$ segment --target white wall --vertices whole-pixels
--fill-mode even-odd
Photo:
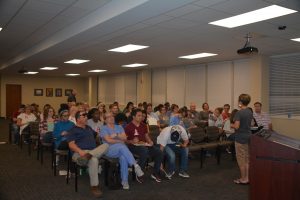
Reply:
[[[262,92],[261,69],[262,65],[257,57],[252,57],[248,59],[210,63],[200,65],[152,69],[149,77],[149,71],[140,71],[136,73],[124,73],[112,75],[99,76],[99,100],[109,103],[117,100],[121,104],[125,104],[129,101],[136,103],[142,102],[141,99],[145,98],[140,96],[143,92],[151,95],[151,99],[146,101],[151,102],[155,106],[166,101],[177,104],[181,107],[185,105],[189,106],[191,102],[196,103],[198,110],[201,110],[202,102],[208,102],[211,109],[222,106],[226,103],[230,104],[233,108],[237,108],[237,98],[242,93],[247,93],[251,95],[255,101],[261,100]],[[144,73],[148,74],[145,77]]]
[[[118,101],[120,105],[124,106],[125,105],[126,105],[128,101],[133,101],[131,102],[136,103],[137,95],[137,76],[135,72],[131,73],[127,73],[108,75],[100,75],[98,78],[98,100],[106,104],[110,104],[114,102],[114,101]]]

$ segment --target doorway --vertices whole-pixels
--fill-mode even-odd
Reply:
[[[22,87],[21,85],[11,84],[6,84],[6,117],[8,118],[12,118],[13,112],[17,111],[20,105],[21,105],[22,99]]]

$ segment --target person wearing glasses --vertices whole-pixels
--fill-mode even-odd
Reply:
[[[69,131],[75,124],[71,121],[69,119],[69,111],[67,110],[60,110],[59,112],[60,120],[58,121],[54,124],[53,135],[55,143],[55,148],[59,150],[67,150],[68,148],[68,144],[66,141],[66,137],[67,131]]]
[[[78,111],[75,115],[76,125],[68,131],[68,134],[66,135],[66,139],[69,145],[70,150],[74,152],[72,159],[80,166],[88,166],[88,171],[90,179],[91,190],[92,194],[96,197],[101,197],[102,193],[99,187],[98,169],[99,163],[99,158],[107,152],[109,145],[105,143],[96,147],[96,137],[97,133],[93,129],[87,125],[87,112]]]

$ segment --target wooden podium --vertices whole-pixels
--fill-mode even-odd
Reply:
[[[271,136],[267,137],[263,137],[255,135],[251,135],[250,154],[250,170],[249,174],[250,178],[250,200],[300,200],[300,141],[286,137],[275,132],[272,132]]]

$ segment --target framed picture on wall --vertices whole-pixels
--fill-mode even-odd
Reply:
[[[34,89],[34,96],[43,96],[43,89]]]
[[[46,88],[46,97],[53,97],[53,88]]]
[[[72,92],[72,89],[65,89],[65,96],[69,96]]]
[[[55,91],[55,96],[58,97],[62,97],[62,89],[60,88],[56,88]]]

